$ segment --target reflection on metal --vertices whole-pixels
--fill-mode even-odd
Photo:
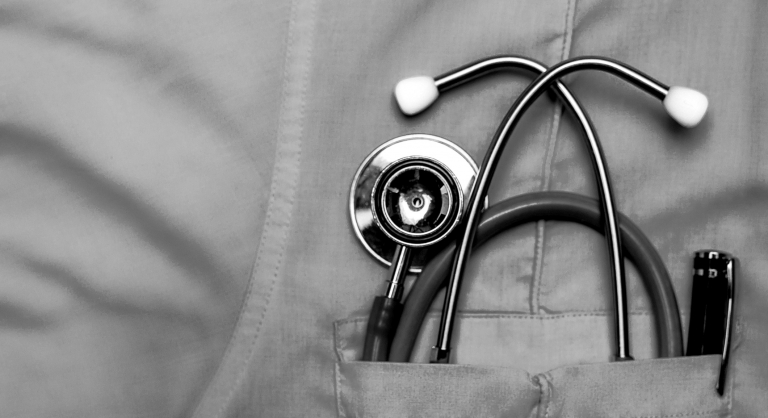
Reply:
[[[371,204],[374,218],[380,229],[391,239],[399,244],[413,248],[425,247],[439,242],[451,233],[460,220],[462,212],[463,198],[458,181],[447,168],[438,162],[429,160],[421,156],[395,161],[384,169],[374,185]]]
[[[441,245],[431,245],[444,239],[459,222],[460,214],[464,212],[477,172],[477,166],[468,154],[454,144],[437,136],[422,134],[412,134],[393,139],[376,148],[362,163],[354,176],[350,192],[350,215],[354,232],[365,248],[378,260],[387,266],[391,264],[398,242],[409,244],[420,237],[428,237],[428,241],[415,245],[419,247],[429,245],[427,249],[414,248],[410,272],[419,273],[431,254],[440,250]],[[379,204],[383,219],[378,219],[372,208]],[[458,206],[458,213],[450,213],[451,206]],[[384,181],[383,187],[376,187],[378,181]],[[379,190],[378,196],[374,196],[375,189]],[[455,199],[460,205],[453,205]]]

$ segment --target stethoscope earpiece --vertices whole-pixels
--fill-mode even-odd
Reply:
[[[395,90],[395,97],[398,105],[402,113],[410,116],[418,114],[430,106],[438,98],[439,94],[438,88],[433,78],[428,76],[417,76],[404,79],[397,83]]]
[[[699,124],[705,115],[708,107],[708,99],[704,94],[696,90],[687,87],[677,86],[671,86],[667,95],[663,100],[663,105],[668,114],[678,123],[682,126],[688,128],[692,128]]]

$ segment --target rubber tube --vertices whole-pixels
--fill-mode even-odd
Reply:
[[[476,249],[497,234],[513,227],[540,220],[572,221],[585,225],[601,233],[603,224],[598,200],[566,192],[536,192],[507,199],[487,209],[481,217],[474,243]],[[660,357],[675,357],[683,355],[683,342],[681,321],[673,286],[663,261],[653,245],[637,226],[623,214],[619,213],[619,225],[622,241],[627,257],[636,267],[650,296],[656,319]],[[389,362],[408,362],[424,319],[433,300],[441,288],[445,287],[456,247],[455,241],[433,258],[425,267],[406,298],[401,319],[390,349]]]
[[[387,361],[390,345],[402,313],[403,305],[399,299],[391,298],[384,296],[377,296],[372,306],[368,322],[362,361]]]

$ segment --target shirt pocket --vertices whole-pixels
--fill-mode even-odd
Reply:
[[[378,363],[358,361],[367,319],[362,317],[335,322],[335,346],[338,359],[335,368],[336,401],[339,417],[605,417],[662,418],[685,417],[705,418],[731,416],[731,375],[728,380],[725,395],[721,397],[714,390],[719,371],[719,356],[686,357],[557,366],[545,372],[528,372],[523,368],[535,371],[545,363],[513,363],[502,361],[500,365],[476,364],[468,353],[495,353],[490,347],[502,347],[509,342],[509,335],[526,328],[514,321],[529,321],[530,317],[511,315],[514,320],[500,321],[498,315],[476,316],[465,322],[473,323],[472,337],[461,340],[464,359],[474,364]],[[564,326],[573,328],[574,316],[563,316],[550,321],[562,321]],[[548,344],[552,353],[570,351],[568,345]],[[605,338],[592,339],[585,335],[584,340],[599,345]],[[566,354],[561,359],[574,362],[575,355]],[[428,318],[425,328],[432,328],[435,318]],[[543,328],[560,326],[548,322]],[[539,351],[539,357],[548,357],[548,353]],[[413,357],[420,360],[425,355],[417,353]],[[589,321],[589,317],[577,317],[578,320]],[[486,328],[485,335],[474,335]],[[480,326],[486,321],[492,326]],[[502,357],[491,355],[497,361]]]
[[[356,362],[337,362],[336,367],[336,397],[339,417],[529,417],[536,410],[540,397],[540,388],[527,372],[515,368],[448,364],[444,365],[370,362]]]
[[[731,382],[727,383],[726,391],[722,397],[717,394],[715,387],[720,367],[720,355],[641,360],[561,367],[538,376],[543,389],[539,417],[620,417],[643,418],[671,418],[686,417],[707,418],[731,416]]]

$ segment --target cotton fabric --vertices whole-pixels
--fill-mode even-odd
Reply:
[[[0,402],[4,416],[140,417],[427,416],[656,416],[761,416],[768,406],[767,320],[765,316],[768,182],[764,137],[768,129],[766,2],[583,0],[344,2],[340,1],[168,0],[127,2],[0,0],[0,223]],[[633,269],[629,268],[632,343],[639,362],[611,364],[611,286],[603,238],[579,226],[554,222],[531,224],[500,235],[475,254],[462,289],[455,365],[367,365],[358,361],[366,315],[374,296],[383,292],[387,272],[356,240],[349,219],[347,198],[353,174],[366,154],[388,139],[419,131],[451,139],[480,162],[500,119],[531,78],[523,73],[497,74],[445,94],[432,109],[413,119],[399,114],[391,94],[395,83],[406,76],[438,74],[486,55],[526,55],[550,65],[574,56],[602,55],[622,60],[669,84],[690,86],[708,95],[711,109],[700,127],[685,131],[666,117],[660,103],[609,75],[587,72],[565,78],[598,128],[620,208],[645,231],[667,264],[687,326],[693,251],[709,247],[730,251],[740,259],[733,354],[725,397],[714,395],[715,358],[656,360],[650,302]],[[506,149],[489,196],[491,203],[525,192],[559,189],[597,196],[584,142],[563,106],[544,97],[532,107]],[[434,313],[423,330],[415,360],[425,360],[437,319]]]

